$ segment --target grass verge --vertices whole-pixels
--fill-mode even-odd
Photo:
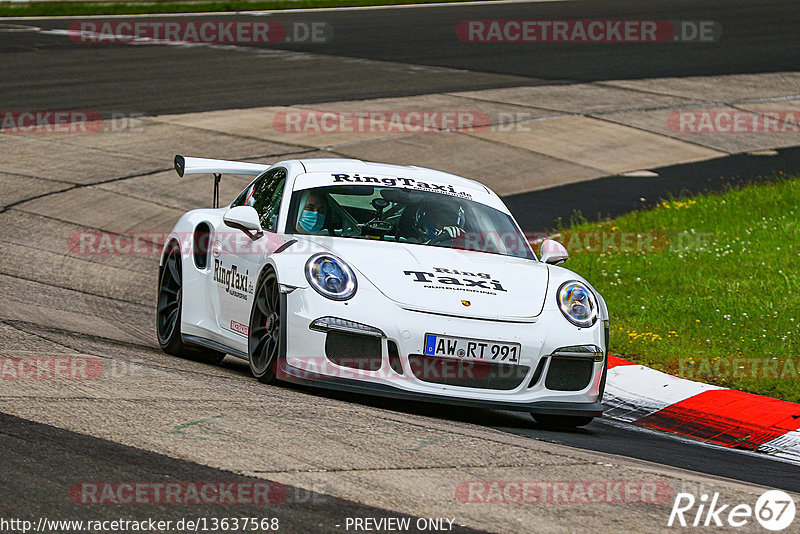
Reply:
[[[16,3],[0,2],[0,17],[102,15],[144,14],[195,13],[229,11],[258,11],[292,9],[389,5],[402,5],[424,3],[437,3],[468,0],[396,0],[255,0],[249,1],[204,2],[178,2],[128,3],[41,2],[20,4]]]
[[[632,213],[614,220],[593,224],[574,224],[562,237],[571,255],[567,266],[586,277],[606,299],[611,315],[611,353],[683,377],[800,403],[800,219],[796,216],[800,200],[800,177],[780,177],[775,183],[749,186],[719,194],[667,200],[652,210]],[[627,252],[617,252],[620,237],[628,240]],[[593,245],[598,249],[594,254],[586,250]]]

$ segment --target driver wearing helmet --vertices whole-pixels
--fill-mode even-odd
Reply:
[[[324,229],[325,219],[328,209],[328,197],[323,193],[311,191],[306,191],[300,199],[300,207],[296,224],[296,229],[299,233],[312,234],[318,234]]]
[[[464,211],[460,204],[453,202],[423,203],[418,209],[414,217],[414,227],[418,234],[421,242],[428,243],[437,238],[444,239],[453,239],[463,234],[464,216]]]

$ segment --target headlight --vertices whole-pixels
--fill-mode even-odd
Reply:
[[[577,281],[569,281],[561,285],[557,293],[558,303],[561,311],[568,321],[577,326],[586,328],[592,326],[597,319],[597,303],[594,295],[586,285]]]
[[[355,294],[357,287],[356,278],[351,268],[342,260],[332,255],[321,253],[313,256],[307,261],[305,269],[306,278],[315,290],[325,297],[334,300],[347,300]]]

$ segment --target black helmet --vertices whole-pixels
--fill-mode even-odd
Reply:
[[[414,228],[423,240],[431,240],[444,228],[448,226],[462,227],[464,220],[464,211],[460,204],[453,201],[437,202],[428,201],[421,204],[417,209],[414,219]]]

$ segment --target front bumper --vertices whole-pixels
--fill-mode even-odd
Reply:
[[[601,400],[605,358],[583,364],[590,374],[585,387],[572,391],[561,391],[548,388],[548,375],[556,348],[577,345],[594,345],[605,355],[606,346],[604,323],[600,320],[592,328],[580,329],[567,322],[558,310],[545,310],[535,321],[523,323],[470,319],[437,315],[404,309],[372,288],[362,288],[351,301],[338,302],[325,299],[312,290],[299,288],[287,294],[286,354],[280,363],[280,375],[282,379],[326,388],[419,401],[557,415],[598,416],[602,414]],[[412,370],[410,356],[418,362],[424,355],[424,334],[432,334],[519,343],[521,347],[520,364],[527,372],[517,385],[509,389],[470,387],[457,382],[421,380]],[[330,316],[370,326],[379,332],[381,360],[373,369],[359,369],[338,365],[326,357],[326,333],[310,328],[317,319]],[[401,367],[390,361],[390,346],[396,347]]]
[[[529,412],[533,414],[600,417],[603,413],[603,405],[599,402],[588,403],[541,401],[534,401],[529,403],[507,402],[476,399],[469,399],[452,396],[441,396],[405,390],[389,385],[357,380],[347,381],[287,366],[285,358],[280,365],[280,378],[285,381],[340,391],[394,398],[398,399],[479,408]]]

